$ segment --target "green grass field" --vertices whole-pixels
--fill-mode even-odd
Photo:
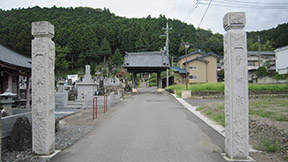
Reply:
[[[192,91],[193,92],[224,92],[225,87],[224,83],[204,83],[202,84],[192,84],[188,86],[188,89]],[[249,91],[258,91],[263,90],[280,91],[288,91],[288,84],[249,84]],[[176,90],[176,92],[177,96],[181,96],[181,91],[186,89],[186,85],[174,85],[166,88],[167,89],[172,89],[173,91]]]
[[[273,123],[277,123],[281,125],[287,125],[288,121],[288,98],[259,98],[255,99],[249,99],[249,119],[253,118],[256,119],[260,118],[266,121],[269,121]],[[225,114],[224,101],[219,101],[219,102],[203,104],[195,110],[199,111],[206,116],[224,127],[225,127]],[[261,135],[254,147],[259,150],[267,152],[280,152],[284,150],[288,143],[282,142],[281,138],[277,137],[269,138],[265,136],[261,137]],[[284,155],[280,155],[285,160],[287,160],[288,156]]]
[[[257,99],[253,99],[249,100],[249,115],[253,115],[266,118],[280,122],[287,122],[288,120],[288,102],[287,98],[259,98]],[[224,104],[224,102],[219,102],[221,103],[205,104],[201,105],[197,110],[201,112],[217,122],[218,123],[223,126],[225,126]]]

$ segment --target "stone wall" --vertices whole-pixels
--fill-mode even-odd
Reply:
[[[277,80],[271,77],[265,76],[267,77],[258,78],[258,84],[266,84],[281,83],[288,83],[288,79],[284,80]]]
[[[119,103],[120,99],[120,95],[108,95],[108,108],[118,103]],[[91,98],[84,100],[86,99],[81,100],[77,100],[83,102],[84,104],[84,108],[92,108],[93,106],[93,99],[91,96]],[[97,104],[99,108],[100,106],[100,108],[104,106],[104,96],[96,96],[97,97],[97,101],[98,102]]]

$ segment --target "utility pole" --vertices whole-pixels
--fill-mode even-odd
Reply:
[[[168,23],[167,21],[166,25],[166,26],[167,27],[162,29],[166,31],[165,32],[166,35],[160,35],[162,36],[166,36],[166,43],[165,43],[167,55],[167,56],[169,60],[169,30],[173,29],[171,28],[173,27],[169,28]],[[166,79],[166,87],[170,86],[169,85],[169,71],[167,67],[166,72],[166,76],[167,74]]]
[[[186,61],[185,65],[186,73],[186,90],[188,90],[188,68],[187,64],[188,66],[187,54],[187,50],[189,47],[189,43],[187,42],[186,41],[184,47],[185,45],[185,55]]]
[[[260,35],[258,35],[258,63],[259,64],[258,67],[259,65],[258,69],[261,65],[261,59],[260,55],[261,47],[260,39]]]

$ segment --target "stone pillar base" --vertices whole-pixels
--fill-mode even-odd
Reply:
[[[158,94],[162,94],[164,91],[165,90],[161,88],[157,88],[156,93]]]
[[[256,162],[254,159],[249,156],[248,159],[232,159],[229,157],[228,157],[226,153],[221,153],[221,155],[224,159],[225,160],[228,162]]]
[[[180,97],[184,98],[188,98],[191,97],[191,90],[182,90],[182,96]]]
[[[132,88],[132,93],[138,94],[138,92],[137,88]]]

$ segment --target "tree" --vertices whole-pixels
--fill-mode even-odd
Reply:
[[[85,66],[86,62],[86,57],[84,53],[81,53],[78,58],[78,66],[83,67]]]
[[[260,50],[263,51],[274,51],[274,49],[271,44],[269,40],[268,40],[263,44],[261,44]],[[258,48],[258,42],[255,42],[249,46],[248,49],[250,51],[258,51],[259,46]]]
[[[111,59],[113,65],[115,65],[119,67],[119,66],[123,64],[124,59],[120,52],[118,48],[117,48]]]
[[[100,46],[101,50],[101,53],[104,59],[103,58],[104,65],[106,63],[107,55],[108,57],[111,56],[111,48],[109,43],[107,39],[105,38],[104,38],[101,43],[101,48]]]
[[[69,65],[69,62],[65,59],[66,55],[70,52],[70,50],[67,46],[63,47],[56,45],[56,49],[55,50],[56,54],[55,59],[55,67],[56,75],[59,75],[60,71],[64,71],[68,69]]]
[[[264,67],[259,67],[257,70],[257,77],[259,78],[264,77],[268,75],[267,69]]]
[[[70,53],[66,58],[71,69],[77,66],[77,62],[81,62],[82,66],[86,64],[97,63],[104,61],[107,65],[107,58],[112,56],[111,50],[120,49],[120,51],[134,52],[145,51],[157,51],[163,47],[165,43],[165,38],[158,36],[164,33],[162,29],[167,23],[173,28],[169,33],[170,45],[169,43],[170,56],[175,56],[184,55],[184,51],[183,42],[189,42],[191,46],[188,50],[193,52],[197,49],[207,52],[213,51],[219,54],[223,54],[223,38],[222,34],[214,33],[210,30],[196,29],[192,24],[188,24],[175,19],[170,19],[161,14],[157,19],[150,16],[146,18],[128,18],[117,16],[108,9],[95,9],[86,7],[66,8],[58,8],[55,6],[51,8],[42,8],[38,6],[35,7],[22,9],[0,10],[0,44],[12,49],[27,56],[31,55],[31,41],[33,37],[31,34],[31,23],[40,20],[45,20],[51,22],[55,27],[54,43],[62,47],[69,47]],[[288,45],[288,23],[284,23],[272,29],[254,32],[247,32],[247,39],[249,50],[258,50],[257,37],[259,34],[261,37],[261,51],[272,51],[276,48]]]

